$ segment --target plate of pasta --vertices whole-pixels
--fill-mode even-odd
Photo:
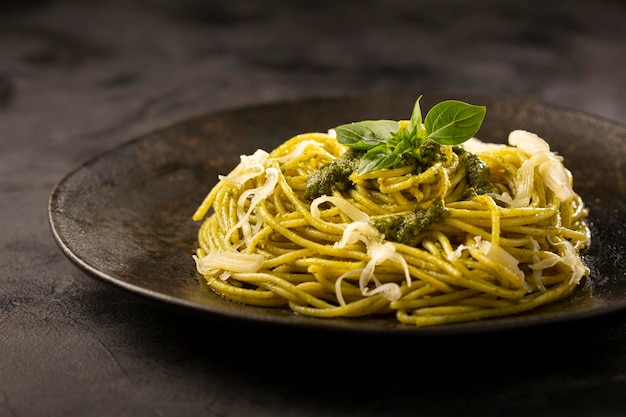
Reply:
[[[68,259],[88,275],[147,301],[201,317],[278,326],[371,333],[432,334],[468,333],[537,326],[599,317],[626,310],[625,234],[626,178],[626,125],[601,117],[532,100],[467,93],[412,93],[404,92],[303,99],[219,111],[186,120],[134,139],[90,160],[66,175],[55,187],[49,200],[49,217],[54,239]]]

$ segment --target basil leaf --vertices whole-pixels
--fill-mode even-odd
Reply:
[[[428,138],[441,145],[455,145],[461,143],[475,135],[483,122],[486,111],[485,106],[477,106],[454,100],[448,100],[435,105],[423,119],[420,103],[422,96],[419,96],[414,105],[408,127],[400,130],[400,122],[393,120],[368,120],[341,125],[335,128],[338,142],[356,150],[367,151],[361,160],[357,172],[361,174],[379,169],[390,168],[400,163],[405,155],[411,155],[419,161],[423,160],[420,149]]]
[[[391,120],[367,120],[341,125],[335,128],[338,142],[345,145],[356,149],[367,150],[386,142],[392,133],[399,130],[399,122]]]
[[[357,174],[361,174],[380,169],[392,167],[402,160],[402,155],[393,151],[393,150],[385,144],[382,144],[371,149],[365,154],[361,160],[357,173]]]
[[[426,115],[424,123],[428,134],[427,138],[433,139],[436,143],[447,145],[455,145],[463,142],[469,139],[477,133],[481,126],[485,116],[486,110],[485,106],[477,106],[454,100],[448,100],[437,104]]]
[[[413,111],[411,116],[409,125],[408,130],[413,133],[413,132],[417,132],[422,123],[422,114],[421,112],[420,101],[422,97],[421,94],[416,101],[414,105]]]

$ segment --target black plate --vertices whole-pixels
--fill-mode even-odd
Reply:
[[[624,228],[626,200],[626,125],[599,117],[526,99],[465,94],[426,93],[422,102],[423,110],[442,100],[452,98],[487,106],[487,115],[478,136],[487,141],[504,142],[509,131],[519,128],[535,132],[549,141],[552,149],[565,157],[565,164],[574,174],[576,190],[590,206],[591,247],[585,256],[592,276],[583,281],[572,296],[562,301],[522,315],[435,327],[421,328],[400,324],[394,318],[320,319],[299,316],[288,310],[245,306],[221,298],[210,291],[196,275],[192,258],[199,224],[191,220],[193,212],[216,181],[218,174],[226,174],[238,163],[240,155],[253,153],[257,148],[270,150],[293,135],[304,132],[323,131],[342,123],[375,118],[409,118],[416,93],[391,93],[347,97],[307,99],[218,112],[187,120],[135,139],[87,162],[63,178],[53,190],[49,203],[49,218],[53,234],[63,253],[79,268],[97,279],[161,305],[198,316],[309,329],[351,331],[361,333],[455,334],[519,328],[591,318],[626,309],[625,235]]]

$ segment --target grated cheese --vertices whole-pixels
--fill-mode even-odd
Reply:
[[[515,130],[510,132],[508,140],[510,145],[515,146],[527,154],[529,158],[523,162],[517,173],[517,181],[518,187],[513,204],[514,207],[520,207],[527,206],[530,202],[530,198],[532,193],[535,170],[542,176],[546,184],[557,196],[561,201],[565,201],[575,195],[572,186],[572,175],[565,167],[562,162],[563,158],[550,150],[549,144],[536,134],[522,130]]]
[[[311,204],[310,209],[312,216],[316,218],[321,218],[321,214],[318,206],[327,202],[334,204],[354,222],[369,222],[369,215],[359,209],[342,198],[338,197],[323,195],[313,200]]]
[[[244,235],[244,241],[248,244],[252,238],[253,232],[249,219],[253,211],[259,203],[268,197],[273,193],[278,182],[279,172],[277,168],[271,167],[265,170],[266,180],[262,186],[244,191],[239,197],[237,203],[237,213],[239,220],[226,234],[226,240],[229,240],[232,233],[241,227]],[[245,203],[249,199],[251,200],[247,211],[245,211]],[[257,229],[254,230],[255,233],[261,227],[261,223],[257,223]]]
[[[347,245],[355,244],[360,241],[366,245],[368,255],[370,258],[364,269],[360,270],[359,287],[363,296],[370,296],[375,294],[382,293],[388,300],[393,301],[398,299],[401,295],[400,286],[395,283],[381,284],[375,276],[375,267],[387,261],[400,265],[403,269],[407,283],[410,287],[411,283],[411,279],[406,260],[395,250],[395,246],[390,242],[384,241],[384,236],[366,222],[357,221],[348,225],[345,229],[341,240],[333,245],[337,248],[343,248]],[[375,285],[375,290],[369,290],[368,285],[373,281]]]
[[[582,260],[577,254],[572,244],[566,240],[561,240],[563,241],[552,243],[556,246],[563,245],[563,254],[562,256],[552,253],[545,253],[549,256],[541,260],[530,265],[529,266],[533,271],[546,269],[556,265],[559,262],[567,266],[572,271],[571,273],[570,284],[579,283],[582,278],[588,272],[588,268],[585,265]]]
[[[265,170],[264,164],[269,154],[265,151],[261,149],[257,149],[253,155],[240,155],[240,162],[227,176],[219,175],[218,178],[222,181],[226,182],[239,188],[249,180],[263,174]]]
[[[481,239],[480,236],[475,236],[476,246],[482,253],[502,266],[519,278],[522,283],[526,277],[519,267],[519,260],[516,258],[500,246],[492,243],[491,241]]]
[[[213,251],[200,258],[194,254],[193,257],[196,263],[196,267],[199,273],[205,275],[217,273],[220,270],[225,270],[231,272],[251,273],[256,272],[260,269],[265,259],[263,255],[257,254],[248,254],[235,251]],[[231,274],[222,275],[223,280]]]

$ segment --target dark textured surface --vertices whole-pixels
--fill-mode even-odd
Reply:
[[[355,1],[335,2],[146,0],[93,1],[3,1],[0,12],[0,416],[387,416],[626,416],[626,319],[622,313],[598,322],[583,322],[554,329],[541,329],[467,338],[441,338],[410,343],[394,339],[373,340],[349,335],[328,338],[316,332],[272,331],[196,320],[156,308],[90,278],[71,265],[56,245],[48,224],[47,203],[55,183],[80,164],[131,139],[189,117],[223,109],[287,99],[385,91],[469,91],[527,98],[580,110],[621,122],[626,121],[626,8],[621,1],[389,1]],[[607,166],[623,191],[625,166]],[[624,237],[624,227],[611,230],[616,243]],[[595,148],[589,149],[588,160],[596,159]],[[606,250],[624,251],[618,243]]]

